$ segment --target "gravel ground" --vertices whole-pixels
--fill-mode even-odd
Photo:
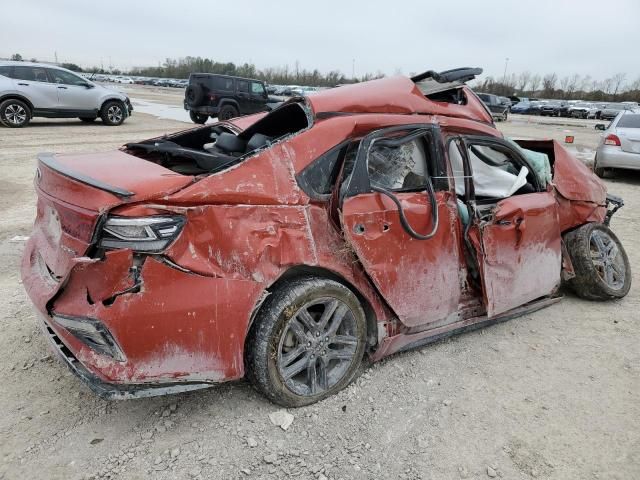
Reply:
[[[403,354],[399,354],[367,369],[357,382],[339,394],[317,405],[283,412],[241,382],[176,396],[109,403],[97,398],[51,356],[48,345],[40,333],[19,279],[19,259],[34,216],[33,178],[36,152],[45,151],[70,152],[103,150],[185,127],[183,123],[136,114],[121,127],[82,124],[77,121],[37,120],[22,130],[0,129],[0,160],[5,174],[0,182],[0,312],[3,331],[0,341],[0,479],[80,479],[84,478],[233,479],[239,478],[364,479],[607,479],[633,480],[640,477],[640,289],[637,282],[623,301],[603,303],[586,302],[568,294],[562,302],[539,312]],[[624,197],[626,204],[611,224],[621,239],[637,272],[640,265],[640,245],[635,243],[640,227],[640,174],[624,174],[606,181],[611,191]],[[569,129],[576,137],[576,151],[588,162],[599,136],[591,129],[561,122],[514,116],[499,127],[513,137],[563,137]],[[135,88],[150,100],[162,101],[163,90]],[[274,423],[279,423],[292,421],[286,430]]]

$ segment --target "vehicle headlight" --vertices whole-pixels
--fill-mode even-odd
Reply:
[[[184,216],[151,216],[149,217],[109,217],[103,225],[100,233],[99,246],[108,249],[116,249],[129,248],[136,251],[154,253],[162,251],[177,238],[185,223]]]

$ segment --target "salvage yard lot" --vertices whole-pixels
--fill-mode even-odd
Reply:
[[[505,479],[640,479],[640,288],[636,281],[627,297],[617,302],[586,302],[568,293],[563,301],[542,311],[393,357],[370,368],[352,386],[319,404],[289,411],[295,418],[286,431],[270,423],[269,414],[279,410],[244,383],[229,384],[190,394],[113,403],[98,399],[50,355],[48,345],[37,327],[19,277],[20,256],[34,216],[35,195],[32,184],[36,154],[43,151],[71,153],[109,150],[126,143],[190,127],[184,123],[135,112],[120,128],[63,120],[36,119],[25,129],[0,129],[0,160],[4,174],[0,182],[0,274],[2,329],[0,340],[0,401],[4,414],[0,419],[0,478],[127,478],[331,478],[448,479],[501,477]],[[600,136],[590,121],[513,116],[498,128],[514,138],[575,137],[574,152],[589,164]],[[633,270],[640,271],[640,246],[636,240],[640,225],[640,174],[624,173],[606,181],[610,192],[623,196],[626,206],[613,217],[612,227],[626,248]],[[182,98],[173,90],[127,86],[135,106],[137,99],[179,107]]]

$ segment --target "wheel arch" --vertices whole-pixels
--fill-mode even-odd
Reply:
[[[316,277],[323,278],[335,281],[347,287],[359,300],[365,314],[367,333],[367,352],[378,343],[378,330],[377,317],[375,311],[368,298],[351,282],[343,276],[334,271],[320,266],[300,265],[295,265],[286,270],[273,282],[266,288],[264,293],[254,308],[249,321],[247,332],[251,329],[257,316],[264,304],[264,300],[274,291],[283,287],[284,283],[293,279],[304,277]]]
[[[108,102],[113,101],[117,101],[125,105],[125,101],[120,98],[116,96],[110,96],[103,99],[102,99],[99,109],[98,107],[98,112],[102,112],[104,105]]]
[[[30,110],[31,117],[33,117],[34,106],[33,105],[27,98],[22,95],[14,93],[11,93],[0,96],[0,103],[11,99],[15,100],[19,100],[25,103],[26,103]]]
[[[225,98],[220,101],[219,107],[220,109],[226,105],[230,105],[237,109],[239,113],[241,111],[240,110],[238,102],[234,99],[229,98]]]

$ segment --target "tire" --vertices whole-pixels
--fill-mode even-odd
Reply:
[[[93,123],[96,119],[98,117],[79,117],[79,118],[82,122],[89,123]]]
[[[606,171],[603,167],[598,167],[597,155],[594,160],[594,166],[593,168],[594,174],[600,178],[606,178]]]
[[[188,106],[192,107],[196,107],[201,105],[204,98],[204,90],[201,84],[195,83],[188,86],[185,92],[185,99]]]
[[[227,104],[222,106],[219,112],[218,116],[218,120],[221,121],[229,120],[238,116],[239,114],[238,110],[233,105]]]
[[[199,114],[193,111],[189,111],[189,115],[192,121],[197,124],[205,124],[209,117],[210,116],[206,115]]]
[[[505,110],[503,114],[503,121],[506,122],[508,118],[508,112]]]
[[[245,365],[248,378],[255,388],[275,403],[287,407],[298,407],[314,403],[334,394],[349,385],[359,372],[366,345],[366,321],[364,312],[358,299],[349,288],[333,280],[315,277],[304,277],[284,283],[269,296],[261,308],[251,328],[246,342]],[[321,323],[325,312],[329,312],[323,327]]]
[[[100,115],[104,124],[111,126],[117,126],[121,125],[124,121],[126,117],[125,112],[125,106],[122,101],[115,100],[107,101],[102,107]]]
[[[0,103],[0,122],[5,126],[11,128],[20,128],[25,126],[30,122],[32,114],[31,110],[25,102],[17,99],[9,99]]]
[[[564,238],[575,272],[575,276],[568,283],[578,296],[591,300],[606,300],[623,298],[629,292],[632,278],[629,261],[624,248],[617,237],[606,225],[597,223],[588,223],[566,234]]]

